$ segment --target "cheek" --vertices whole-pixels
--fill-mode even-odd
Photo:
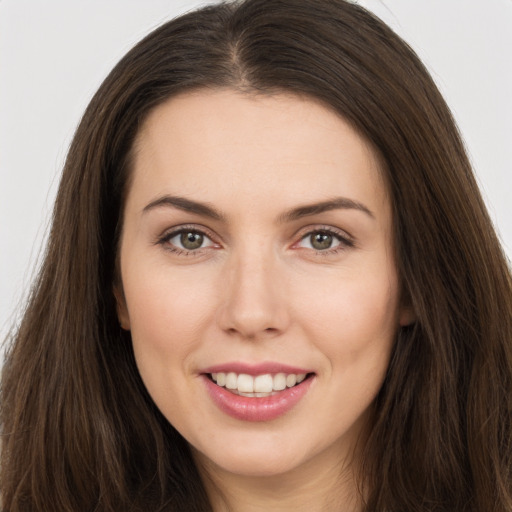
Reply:
[[[140,375],[149,393],[166,418],[178,427],[188,415],[193,416],[194,411],[190,409],[192,401],[184,401],[182,394],[175,391],[192,388],[186,378],[190,373],[192,356],[201,344],[202,329],[209,317],[208,305],[212,302],[211,282],[196,272],[194,276],[169,272],[168,268],[151,265],[146,268],[139,265],[134,273],[127,267],[124,277],[123,284],[130,321],[131,335],[136,363]]]
[[[383,355],[389,351],[398,327],[398,285],[394,273],[391,269],[389,273],[376,272],[352,273],[348,276],[332,280],[322,287],[309,287],[308,299],[299,303],[301,317],[307,319],[302,325],[310,331],[310,338],[322,345],[322,349],[332,355],[340,355],[346,360],[359,357],[360,353],[373,352]],[[304,292],[297,292],[298,296],[304,296]]]
[[[199,341],[200,329],[211,313],[208,306],[212,303],[212,286],[211,279],[196,272],[191,276],[189,272],[172,273],[165,267],[159,268],[154,266],[146,271],[138,266],[137,272],[127,271],[123,283],[135,352],[140,358],[154,358],[175,359],[177,354],[183,354],[193,349]]]

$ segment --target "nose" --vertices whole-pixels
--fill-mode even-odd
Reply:
[[[235,255],[226,264],[226,271],[223,277],[221,296],[222,297],[218,312],[218,321],[221,328],[230,335],[237,335],[243,339],[254,340],[275,337],[282,333],[287,329],[290,320],[286,297],[283,274],[276,257],[269,252],[265,255],[256,251],[247,251],[243,254]]]

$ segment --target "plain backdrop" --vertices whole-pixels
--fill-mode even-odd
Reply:
[[[75,128],[90,98],[113,66],[137,41],[161,23],[206,2],[183,0],[0,0],[0,339],[4,338],[19,313],[42,255],[54,198],[64,158]],[[360,4],[372,10],[406,39],[427,65],[457,119],[491,215],[500,234],[509,258],[512,254],[512,209],[510,205],[512,148],[512,0],[359,0]]]

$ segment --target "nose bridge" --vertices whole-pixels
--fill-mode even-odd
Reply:
[[[223,300],[219,316],[222,329],[232,333],[238,333],[241,337],[252,338],[280,333],[286,328],[288,321],[287,309],[282,290],[282,275],[279,270],[279,261],[271,246],[263,241],[254,240],[238,247],[232,254],[227,264],[225,281],[220,285],[224,287]]]

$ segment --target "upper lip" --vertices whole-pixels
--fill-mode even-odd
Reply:
[[[312,370],[304,368],[292,366],[277,362],[247,363],[239,361],[233,361],[214,365],[204,369],[199,372],[203,374],[220,373],[222,372],[227,373],[231,372],[239,374],[246,374],[254,376],[258,375],[283,373],[288,374],[304,374],[313,373]]]

